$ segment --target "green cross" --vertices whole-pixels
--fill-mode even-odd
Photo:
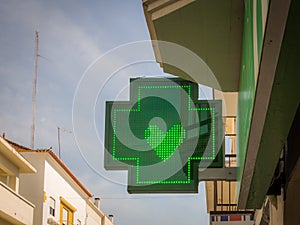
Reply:
[[[128,170],[128,193],[174,193],[197,192],[198,184],[198,166],[221,167],[223,166],[222,143],[223,135],[221,101],[198,100],[198,85],[192,82],[176,78],[170,79],[148,78],[130,79],[130,102],[118,101],[106,103],[105,154],[104,167],[109,170]]]

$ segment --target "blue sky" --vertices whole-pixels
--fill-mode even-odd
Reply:
[[[73,130],[72,114],[74,97],[81,80],[96,59],[117,48],[137,41],[149,40],[149,35],[142,8],[142,0],[108,1],[101,0],[97,1],[59,0],[46,1],[30,0],[1,0],[0,5],[0,80],[0,131],[6,133],[7,138],[26,146],[30,146],[31,102],[33,69],[34,33],[37,28],[40,33],[39,54],[38,75],[35,148],[47,148],[52,146],[57,154],[57,127]],[[117,172],[103,171],[103,147],[100,142],[89,141],[91,135],[87,132],[80,133],[80,139],[86,141],[89,150],[82,150],[77,146],[74,132],[70,134],[62,131],[61,138],[62,160],[94,195],[101,198],[101,208],[107,214],[115,214],[115,224],[129,225],[178,224],[209,224],[206,208],[204,185],[200,185],[199,194],[183,195],[128,195],[124,184],[127,180],[127,172]],[[120,90],[126,88],[130,77],[164,75],[155,61],[151,47],[145,47],[146,54],[153,56],[153,62],[133,65],[119,71],[110,81],[105,83],[96,97],[95,110],[95,120],[98,136],[103,138],[104,126],[104,105],[106,100],[128,99],[128,94],[120,94]],[[98,79],[106,81],[108,76],[100,71]],[[86,117],[78,118],[80,124],[84,124]],[[88,157],[90,151],[96,157]]]

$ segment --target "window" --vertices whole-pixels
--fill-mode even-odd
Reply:
[[[73,217],[74,213],[76,210],[76,208],[70,203],[62,197],[60,197],[60,225],[73,225]]]
[[[69,217],[73,216],[70,214],[72,214],[68,209],[63,207],[62,210],[62,225],[68,225],[68,222],[72,223],[72,219]]]
[[[55,199],[51,197],[50,198],[49,208],[50,212],[49,210],[50,215],[55,216]]]

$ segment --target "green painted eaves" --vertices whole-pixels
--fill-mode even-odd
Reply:
[[[247,207],[252,209],[261,208],[274,174],[279,158],[282,149],[287,137],[300,100],[300,53],[300,32],[299,28],[300,20],[300,2],[296,0],[292,0],[280,53],[273,85],[268,109],[260,145],[256,161],[252,182],[250,187],[249,196],[247,203]]]

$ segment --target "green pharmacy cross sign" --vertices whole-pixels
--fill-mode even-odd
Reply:
[[[223,133],[221,100],[198,100],[198,85],[192,82],[176,78],[169,79],[161,78],[137,78],[130,80],[130,101],[118,101],[106,102],[105,151],[105,158],[104,165],[107,170],[128,170],[128,193],[194,193],[198,191],[198,168],[217,167],[223,167]]]

